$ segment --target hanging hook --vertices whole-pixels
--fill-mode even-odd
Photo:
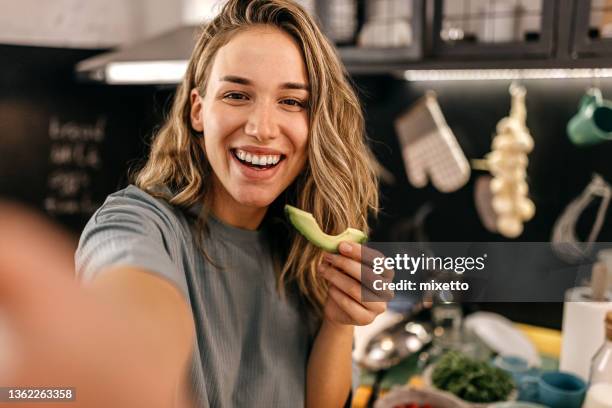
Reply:
[[[601,89],[601,79],[599,75],[599,70],[597,69],[592,69],[592,71],[591,73],[593,77],[593,87],[595,87],[597,89]]]
[[[509,87],[509,92],[511,96],[511,103],[510,116],[517,119],[524,127],[526,119],[526,111],[525,100],[526,90],[524,86],[520,85],[514,80]]]

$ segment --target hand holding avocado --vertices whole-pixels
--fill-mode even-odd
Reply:
[[[324,314],[326,319],[337,323],[349,325],[366,325],[372,322],[378,315],[386,310],[386,303],[392,296],[392,292],[369,291],[373,284],[367,281],[375,276],[372,271],[374,258],[383,256],[380,252],[361,245],[368,238],[363,232],[353,228],[349,228],[339,235],[333,236],[324,233],[310,213],[287,205],[285,211],[293,226],[313,244],[325,250],[323,261],[318,268],[319,275],[329,282],[328,298],[324,307]],[[388,281],[393,279],[393,270],[388,270],[376,277]]]

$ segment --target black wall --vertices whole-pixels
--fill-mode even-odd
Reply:
[[[156,105],[151,88],[135,87],[113,87],[76,83],[73,72],[75,63],[101,51],[57,49],[0,45],[0,197],[16,199],[44,210],[57,220],[78,234],[91,214],[92,210],[102,203],[106,195],[125,183],[127,170],[144,152],[144,145],[153,127]]]
[[[473,202],[473,180],[483,172],[474,171],[469,184],[455,193],[441,194],[430,186],[423,189],[414,189],[407,180],[392,121],[430,88],[435,91],[447,122],[457,137],[468,159],[481,158],[489,151],[497,122],[509,113],[510,99],[508,92],[509,81],[446,82],[410,83],[388,77],[358,77],[356,81],[364,102],[369,136],[375,140],[373,147],[378,158],[395,175],[395,185],[382,185],[383,211],[379,220],[376,236],[381,240],[400,237],[405,233],[397,221],[408,218],[425,202],[431,202],[434,208],[426,223],[426,232],[430,239],[436,241],[494,241],[503,239],[486,231],[479,221]],[[589,182],[593,172],[598,172],[612,183],[612,142],[585,148],[574,147],[566,136],[565,125],[576,112],[580,97],[594,81],[588,80],[524,80],[523,84],[527,91],[527,123],[535,142],[535,149],[529,156],[530,161],[528,171],[530,194],[536,205],[536,216],[527,224],[520,241],[548,241],[556,218],[569,202],[582,191]],[[605,98],[612,99],[612,80],[603,79],[599,82]],[[599,238],[608,241],[612,240],[612,220],[608,219]],[[593,220],[586,212],[583,226],[585,235]]]

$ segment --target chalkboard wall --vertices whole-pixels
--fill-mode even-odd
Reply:
[[[76,233],[80,231],[91,214],[103,201],[107,194],[125,183],[126,170],[144,151],[144,144],[152,128],[156,105],[151,88],[125,87],[113,87],[76,83],[72,75],[75,63],[99,51],[54,49],[13,46],[0,46],[0,191],[0,195],[22,201],[40,208]]]
[[[106,195],[127,184],[126,174],[145,154],[150,137],[160,123],[172,97],[172,91],[149,87],[110,86],[79,83],[74,80],[73,67],[79,61],[102,50],[72,50],[0,45],[0,196],[16,199],[38,207],[73,231],[76,237],[94,209],[102,203]],[[374,229],[373,240],[414,239],[410,221],[418,208],[429,202],[433,210],[425,221],[424,232],[433,241],[494,241],[503,239],[486,231],[478,219],[473,202],[473,178],[467,186],[453,194],[442,194],[432,188],[416,189],[408,185],[393,126],[393,120],[428,89],[435,90],[448,123],[456,135],[468,158],[479,158],[488,152],[497,121],[509,113],[508,81],[436,83],[411,83],[385,76],[355,77],[365,109],[368,133],[374,150],[381,162],[394,175],[395,183],[381,185],[382,211]],[[524,81],[527,91],[528,125],[535,140],[535,149],[530,156],[529,175],[531,195],[537,206],[536,216],[526,227],[520,239],[526,241],[549,241],[554,222],[568,202],[581,192],[596,171],[612,182],[612,143],[586,148],[575,148],[565,136],[565,124],[575,112],[581,94],[593,82],[589,80]],[[518,306],[507,307],[506,314],[519,319],[553,327],[560,326],[560,306],[539,306],[527,312]],[[580,223],[579,236],[585,237],[594,217],[594,209],[590,209]],[[608,218],[600,236],[601,240],[612,241],[612,221]],[[604,97],[612,98],[612,80],[600,80]]]

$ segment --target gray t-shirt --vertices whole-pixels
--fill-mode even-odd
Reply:
[[[155,198],[133,185],[111,195],[92,217],[82,233],[75,257],[77,274],[84,283],[88,282],[98,273],[111,266],[134,266],[146,269],[166,279],[179,289],[191,306],[197,333],[192,366],[192,387],[195,398],[200,407],[295,407],[304,406],[307,362],[313,338],[312,325],[307,324],[307,313],[298,296],[290,296],[284,301],[277,293],[272,258],[265,227],[255,231],[241,229],[230,226],[213,217],[208,220],[209,235],[204,235],[203,244],[214,265],[198,250],[193,238],[193,219],[162,200]]]

